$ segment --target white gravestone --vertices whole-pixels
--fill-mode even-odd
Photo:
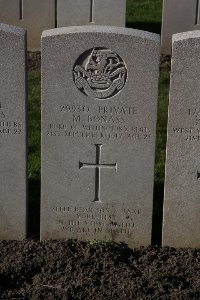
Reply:
[[[171,54],[172,42],[172,35],[177,33],[194,30],[200,30],[200,0],[163,0],[163,10],[162,31],[162,35],[161,50],[163,54]]]
[[[27,95],[26,82],[27,78],[26,73],[26,30],[17,27],[0,24],[0,155],[1,159],[0,168],[0,239],[20,240],[26,238],[26,218],[27,214],[26,195],[27,161],[26,157],[27,149],[26,140],[27,142],[26,131],[26,115]]]
[[[41,35],[43,30],[55,28],[55,0],[0,0],[0,22],[25,28],[28,32],[28,49],[31,51],[40,50],[41,46]]]
[[[200,31],[186,32],[188,33],[177,34],[173,36],[173,44],[171,82],[169,110],[167,151],[164,211],[163,242],[163,246],[182,247],[200,247],[200,153],[200,104],[199,100],[200,96]]]
[[[132,246],[149,245],[151,241],[154,167],[157,101],[159,58],[160,45],[158,36],[154,34],[117,27],[91,26],[83,26],[58,29],[44,32],[42,39],[42,174],[41,217],[41,239],[60,239],[70,238],[111,240],[117,242],[124,242]]]
[[[57,0],[57,27],[63,27],[79,25],[104,25],[121,26],[125,26],[126,16],[126,0],[67,0],[69,1],[63,0]]]

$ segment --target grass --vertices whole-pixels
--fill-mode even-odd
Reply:
[[[38,71],[31,71],[28,78],[29,82],[29,91],[28,114],[28,168],[28,175],[29,179],[34,180],[39,180],[40,178],[40,149],[41,147],[40,142],[41,130],[40,105],[41,101],[40,100],[41,87],[40,72]]]
[[[163,0],[128,0],[127,3],[127,21],[130,22],[136,22],[140,23],[142,22],[153,23],[153,22],[157,23],[161,23],[162,13],[162,4]]]
[[[127,27],[135,28],[149,31],[153,32],[160,33],[161,29],[162,9],[162,4],[163,0],[127,0],[127,14],[126,18],[127,22]]]
[[[158,183],[163,183],[164,181],[164,171],[166,147],[167,129],[167,121],[168,103],[169,85],[169,81],[170,77],[169,72],[161,72],[160,74],[159,87],[158,107],[157,122],[157,132],[156,151],[156,155],[155,176],[155,182]]]

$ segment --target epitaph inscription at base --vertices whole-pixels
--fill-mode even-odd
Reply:
[[[149,245],[151,241],[155,140],[157,101],[159,50],[159,36],[152,34],[128,29],[98,26],[86,26],[59,29],[45,32],[42,39],[42,160],[41,239],[59,239],[67,238],[111,240],[118,242],[124,242],[132,246]]]

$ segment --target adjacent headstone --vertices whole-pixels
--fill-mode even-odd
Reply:
[[[121,26],[125,26],[126,16],[126,0],[67,0],[69,1],[63,0],[57,0],[57,27],[64,27],[78,25],[104,25]]]
[[[0,0],[0,22],[22,27],[28,30],[28,49],[32,51],[40,50],[41,38],[42,31],[48,29],[55,28],[55,0]]]
[[[26,156],[26,107],[27,103],[26,76],[26,30],[12,26],[0,24],[0,155],[1,159],[0,168],[0,239],[20,240],[26,238],[26,217],[27,213],[26,194],[26,167],[27,163]]]
[[[169,112],[167,149],[166,172],[164,210],[163,246],[184,247],[200,247],[200,147],[200,106],[199,102],[200,92],[200,31],[186,32],[188,33],[177,34],[173,36],[173,50],[170,97]]]
[[[160,46],[158,36],[150,33],[117,27],[91,26],[71,27],[43,32],[42,43],[42,179],[41,212],[41,239],[63,239],[67,238],[111,240],[117,242],[124,242],[132,246],[147,245],[151,244],[152,214],[156,123],[159,57]]]
[[[161,47],[162,53],[167,54],[171,54],[172,42],[172,36],[173,34],[187,31],[200,29],[200,0],[163,0],[163,9],[162,32],[162,40]]]

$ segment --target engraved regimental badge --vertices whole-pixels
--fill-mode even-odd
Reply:
[[[74,81],[78,89],[83,93],[88,96],[90,96],[100,100],[107,99],[117,94],[122,90],[125,85],[127,77],[127,70],[124,62],[121,57],[117,54],[108,49],[104,48],[95,48],[87,51],[82,54],[75,63],[73,71]]]

